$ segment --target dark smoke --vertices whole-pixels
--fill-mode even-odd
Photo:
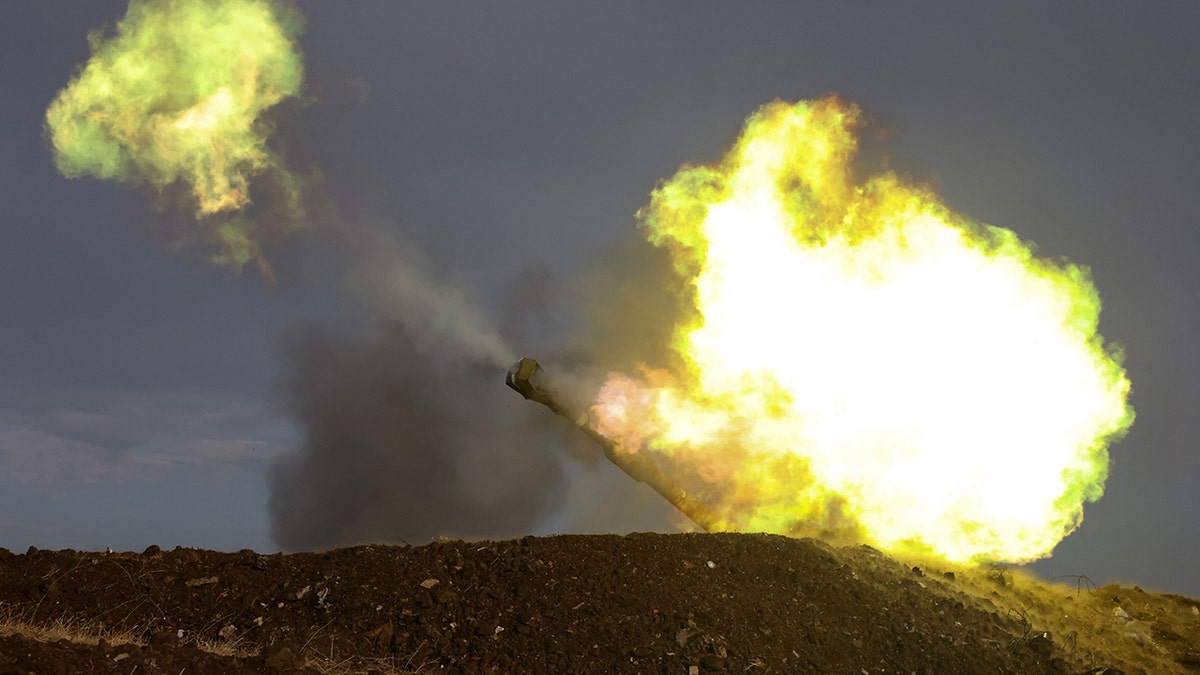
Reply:
[[[629,241],[598,262],[595,270],[568,283],[536,264],[522,271],[488,306],[500,308],[493,317],[463,290],[443,282],[438,265],[411,242],[399,239],[395,222],[438,222],[439,214],[421,212],[419,195],[405,192],[407,168],[396,159],[378,158],[378,139],[390,122],[363,123],[355,106],[333,100],[308,108],[288,146],[307,164],[325,167],[329,190],[345,198],[321,212],[326,237],[316,258],[343,282],[349,318],[334,325],[295,326],[280,342],[279,402],[301,435],[297,447],[277,460],[269,476],[271,531],[276,544],[289,550],[320,549],[358,543],[423,542],[435,537],[502,538],[546,530],[595,532],[666,529],[669,504],[607,463],[593,443],[566,422],[503,386],[504,371],[519,356],[533,356],[557,372],[580,400],[589,400],[610,370],[632,371],[639,362],[665,366],[670,330],[682,296],[666,256],[631,230]],[[361,225],[386,212],[393,223],[377,228]],[[383,164],[386,170],[355,174],[362,166]]]
[[[519,275],[501,300],[503,335],[462,291],[434,281],[434,267],[409,244],[365,234],[363,249],[348,256],[348,286],[363,319],[361,330],[315,324],[294,328],[281,342],[280,402],[302,434],[299,448],[278,460],[269,476],[272,536],[283,549],[306,550],[375,542],[421,543],[442,535],[454,538],[506,538],[538,531],[549,525],[560,531],[613,532],[667,529],[667,503],[604,461],[599,448],[564,420],[525,400],[502,384],[511,344],[542,360],[567,394],[587,402],[611,370],[631,371],[639,362],[661,367],[670,357],[666,346],[677,307],[689,300],[660,251],[632,237],[575,287],[562,283],[545,269],[529,268]],[[555,334],[570,333],[571,348],[557,348]],[[583,306],[582,317],[570,309]]]
[[[532,410],[503,385],[503,371],[487,363],[451,361],[421,353],[402,325],[394,325],[370,337],[355,337],[323,326],[297,328],[282,342],[283,366],[281,393],[286,410],[298,421],[303,437],[301,449],[277,462],[270,476],[272,535],[286,549],[313,549],[372,542],[423,542],[438,536],[497,538],[529,534],[561,497],[562,463],[554,438],[529,421]]]
[[[517,359],[511,345],[523,326],[537,324],[537,314],[544,314],[550,280],[526,274],[513,283],[505,299],[508,334],[503,336],[493,321],[462,288],[439,281],[433,264],[415,245],[379,228],[358,225],[344,229],[339,243],[350,316],[336,327],[318,323],[295,327],[280,341],[282,366],[278,384],[280,403],[301,432],[300,447],[276,461],[269,478],[272,536],[279,545],[290,550],[397,541],[422,543],[438,536],[461,538],[503,538],[532,533],[560,501],[565,480],[561,430],[550,430],[535,409],[504,385],[505,370]]]

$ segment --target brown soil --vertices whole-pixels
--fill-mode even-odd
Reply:
[[[867,547],[835,548],[816,541],[750,534],[640,534],[625,536],[562,536],[495,542],[442,541],[423,546],[367,546],[316,553],[266,555],[152,547],[142,554],[35,550],[17,556],[0,548],[0,673],[146,672],[183,673],[305,672],[602,673],[1048,673],[1185,672],[1200,668],[1200,611],[1195,600],[1120,586],[1092,587],[1083,576],[1064,586],[1047,585],[1006,569],[954,570],[900,562]]]

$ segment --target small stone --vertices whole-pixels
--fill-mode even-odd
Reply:
[[[384,647],[390,645],[394,634],[394,628],[392,622],[388,621],[367,634],[367,638],[371,639],[377,647]]]
[[[264,649],[262,653],[264,667],[271,672],[281,672],[292,671],[303,667],[304,661],[301,650],[295,643],[288,641],[281,641],[273,644]]]
[[[1031,638],[1027,641],[1027,645],[1034,654],[1044,659],[1049,658],[1053,651],[1053,643],[1049,632],[1043,632]]]
[[[237,631],[236,627],[232,624],[227,624],[218,631],[218,637],[223,640],[228,641],[232,639],[236,635]]]
[[[143,555],[150,556],[158,554],[161,552],[161,548],[157,545],[150,545],[143,551]]]
[[[1008,587],[1010,584],[1010,580],[1001,569],[994,569],[989,571],[987,575],[988,579],[997,586],[1002,587]]]
[[[426,589],[430,589],[439,584],[441,582],[435,578],[429,578],[421,582],[420,586]]]

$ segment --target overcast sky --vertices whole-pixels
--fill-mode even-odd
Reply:
[[[436,287],[498,326],[521,320],[506,330],[520,354],[556,354],[574,323],[575,292],[604,256],[627,241],[650,190],[682,163],[714,160],[758,105],[838,92],[895,132],[888,147],[894,166],[935,184],[950,206],[974,219],[1012,229],[1043,252],[1090,266],[1104,303],[1100,332],[1124,346],[1137,420],[1128,436],[1113,448],[1107,495],[1086,509],[1084,525],[1036,568],[1042,575],[1083,575],[1200,596],[1200,430],[1193,407],[1200,398],[1199,202],[1200,133],[1197,129],[1200,6],[1193,2],[990,3],[685,2],[299,2],[308,23],[301,42],[313,102],[281,118],[278,139],[298,168],[316,168],[325,178],[311,231],[268,253],[279,281],[270,285],[249,268],[241,277],[207,263],[204,250],[171,245],[179,216],[153,211],[144,195],[109,182],[65,179],[56,171],[43,134],[44,109],[88,55],[87,32],[123,16],[124,1],[8,4],[2,30],[0,293],[0,547],[141,549],[150,544],[271,551],[303,541],[280,512],[323,507],[288,487],[285,469],[303,446],[297,399],[316,375],[295,376],[325,354],[353,364],[367,350],[351,347],[374,303],[345,286],[365,230],[381,233]],[[496,421],[504,453],[456,453],[457,462],[477,468],[471,491],[490,478],[523,486],[510,518],[472,531],[479,504],[445,518],[447,534],[497,537],[556,531],[670,529],[657,498],[608,467],[576,462],[577,449],[533,423],[498,371],[430,385],[428,401],[453,401],[465,416]],[[432,498],[379,503],[383,509],[454,509]],[[421,382],[442,372],[397,365],[398,376]],[[409,388],[396,404],[414,406],[427,390]],[[554,451],[516,458],[523,443]],[[437,530],[438,513],[412,513]],[[427,359],[419,339],[407,356]],[[360,536],[382,540],[377,523]]]

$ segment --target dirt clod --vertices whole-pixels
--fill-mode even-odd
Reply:
[[[290,641],[273,643],[263,650],[263,665],[270,672],[286,672],[296,670],[304,665],[304,660],[300,646]]]

